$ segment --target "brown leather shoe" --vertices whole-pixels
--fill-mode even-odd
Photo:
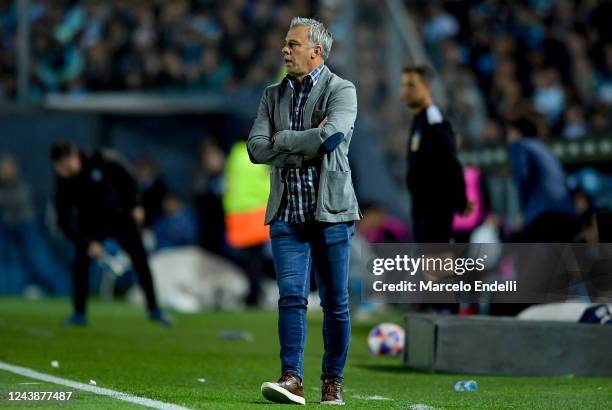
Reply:
[[[343,390],[342,382],[336,378],[326,378],[323,382],[321,404],[330,405],[344,405]]]
[[[303,386],[299,378],[290,373],[284,373],[277,382],[266,382],[261,385],[261,392],[265,398],[273,402],[291,404],[299,404],[304,405],[305,403]]]

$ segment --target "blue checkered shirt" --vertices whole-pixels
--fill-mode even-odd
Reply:
[[[303,223],[314,219],[317,206],[317,190],[319,186],[319,170],[315,164],[299,168],[286,168],[282,170],[282,176],[285,183],[285,189],[276,218],[289,223]],[[309,95],[319,79],[324,66],[322,63],[303,79],[300,89],[293,78],[289,76],[285,77],[285,81],[291,88],[293,94],[291,100],[291,110],[289,114],[289,129],[296,131],[304,131],[304,108]]]
[[[319,181],[319,172],[315,164],[300,168],[283,169],[282,173],[285,185],[285,189],[278,213],[276,218],[289,223],[303,223],[315,218],[317,192]],[[290,130],[303,131],[303,124],[304,108],[311,91],[317,83],[324,65],[322,64],[304,78],[300,89],[291,76],[284,77],[293,91],[290,114]]]

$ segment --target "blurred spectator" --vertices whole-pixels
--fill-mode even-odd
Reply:
[[[466,138],[474,146],[480,145],[482,141],[480,139],[484,128],[487,114],[485,101],[474,77],[472,72],[468,68],[464,67],[455,71],[454,75],[445,78],[446,82],[455,86],[449,92],[450,98],[458,103],[451,108],[452,112],[448,114],[458,119],[457,123],[458,133]]]
[[[0,244],[2,244],[1,255],[3,270],[3,290],[9,293],[19,293],[24,289],[28,276],[24,264],[30,262],[33,255],[29,252],[34,212],[28,185],[19,178],[17,164],[15,158],[9,155],[4,155],[0,160],[0,215],[2,224],[0,226]]]
[[[565,108],[566,101],[563,87],[560,81],[559,73],[551,67],[538,70],[534,75],[534,91],[533,102],[536,109],[545,115],[549,123],[553,125],[557,123]]]
[[[194,176],[193,189],[199,225],[198,230],[200,243],[203,248],[222,256],[227,254],[225,234],[225,227],[223,203],[222,199],[225,187],[224,169],[225,165],[225,154],[212,138],[207,138],[200,144],[199,165]]]
[[[566,183],[565,174],[559,162],[546,146],[536,139],[538,132],[536,126],[529,120],[522,118],[511,125],[508,132],[509,152],[509,161],[512,167],[512,174],[518,190],[521,208],[523,215],[524,223],[522,242],[533,243],[559,242],[564,243],[572,242],[577,232],[577,223],[575,213]]]
[[[31,201],[29,185],[20,177],[18,165],[16,159],[10,155],[5,155],[0,158],[0,202],[2,222],[5,226],[16,226],[31,221],[34,216],[34,209]]]
[[[428,18],[425,24],[423,35],[428,44],[435,44],[441,40],[455,36],[459,31],[460,27],[456,18],[451,14],[445,11],[442,5],[439,1],[429,2],[427,10]]]
[[[250,306],[258,306],[261,292],[261,279],[265,276],[266,262],[266,246],[269,242],[269,226],[264,224],[267,201],[270,189],[269,178],[270,168],[266,165],[252,165],[245,141],[239,139],[230,150],[225,167],[226,179],[226,188],[223,194],[223,204],[224,208],[226,232],[228,244],[234,249],[240,266],[244,269],[249,281],[249,291],[245,303]]]
[[[580,220],[580,230],[577,236],[577,241],[585,243],[598,243],[599,239],[597,227],[596,214],[597,210],[593,203],[593,201],[587,193],[581,190],[577,190],[573,192],[572,196],[576,212]]]
[[[587,41],[579,32],[571,32],[567,38],[567,42],[568,50],[571,56],[571,66],[572,70],[571,79],[574,83],[576,96],[580,101],[587,102],[592,101],[595,88],[595,75],[588,53]]]
[[[482,131],[481,138],[485,145],[498,145],[503,142],[503,135],[501,125],[493,119],[488,118],[485,123]]]
[[[154,223],[153,228],[155,235],[157,245],[157,249],[160,249],[197,244],[197,223],[195,213],[187,206],[183,202],[180,197],[172,193],[168,193],[164,198],[162,203],[163,215]]]
[[[568,139],[575,139],[583,137],[587,134],[588,130],[587,124],[584,118],[584,114],[581,107],[578,105],[572,105],[566,110],[565,115],[565,124],[563,130],[563,136]]]
[[[612,125],[609,110],[604,107],[599,109],[595,110],[591,116],[590,123],[590,127],[593,133],[596,134],[610,133],[612,129]]]
[[[13,99],[16,95],[16,54],[15,50],[16,46],[16,27],[17,19],[15,2],[8,0],[1,0],[0,3],[0,101],[7,99]]]
[[[604,48],[603,62],[602,67],[596,78],[596,83],[598,102],[609,106],[612,102],[612,43],[607,43]]]
[[[383,206],[376,204],[365,204],[361,206],[363,213],[362,219],[357,224],[357,232],[370,243],[397,243],[408,242],[410,238],[409,232],[405,224],[399,219],[393,216],[386,211]]]
[[[52,38],[46,37],[38,37],[39,42],[35,44],[34,52],[36,73],[46,91],[55,91],[66,90],[71,82],[76,79],[83,71],[85,62],[81,51],[74,46],[70,46],[64,47]],[[76,82],[71,84],[77,84]]]
[[[145,226],[151,226],[163,215],[162,202],[167,193],[167,188],[159,172],[158,167],[151,159],[142,159],[135,164],[135,176],[141,198],[141,203],[145,211]]]
[[[65,293],[68,289],[67,272],[52,260],[49,250],[35,221],[35,212],[28,183],[21,178],[17,161],[12,155],[5,155],[0,158],[0,245],[0,263],[3,267],[4,285],[5,289],[2,289],[2,281],[0,281],[0,294],[3,290],[12,293],[19,293],[28,285],[40,286],[47,293]]]

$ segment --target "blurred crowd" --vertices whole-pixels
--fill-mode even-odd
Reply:
[[[298,15],[316,15],[328,24],[338,20],[339,0],[250,1],[246,0],[172,0],[166,1],[32,0],[28,11],[31,49],[31,97],[35,99],[47,92],[87,93],[96,91],[125,90],[207,91],[229,93],[241,90],[257,92],[280,76],[280,44],[291,17]],[[416,26],[433,65],[440,73],[448,99],[447,110],[467,144],[474,146],[499,143],[503,138],[505,126],[531,107],[541,114],[540,133],[543,137],[560,136],[571,139],[609,131],[612,94],[612,45],[609,22],[612,17],[612,4],[609,0],[557,1],[536,0],[516,2],[493,0],[465,2],[435,0],[406,2],[406,10]],[[377,1],[362,0],[356,3],[358,29],[351,40],[357,52],[357,68],[353,72],[360,94],[360,107],[386,121],[385,135],[405,135],[405,119],[397,100],[388,94],[388,69],[378,69],[392,63],[386,51],[390,43],[389,27],[381,31],[387,10]],[[0,99],[13,99],[16,93],[17,7],[14,1],[0,0]],[[335,43],[331,64],[341,71],[345,64],[342,44]],[[334,30],[341,38],[345,28],[336,23]]]
[[[460,120],[456,122],[465,138],[474,145],[498,143],[503,139],[502,125],[511,123],[530,109],[542,114],[538,126],[541,137],[563,136],[569,140],[610,131],[610,112],[612,101],[612,33],[609,26],[612,16],[612,2],[605,0],[573,1],[568,0],[558,1],[536,0],[516,2],[486,0],[466,7],[464,2],[444,1],[410,2],[409,9],[420,28],[426,48],[445,85],[449,98],[449,114]]]
[[[254,87],[258,89],[277,76],[280,66],[280,42],[291,18],[296,15],[311,15],[314,11],[314,2],[307,0],[278,1],[274,0],[249,1],[243,0],[141,0],[119,1],[85,0],[31,0],[27,18],[31,26],[30,34],[32,73],[31,77],[33,97],[48,92],[84,93],[103,90],[177,90],[231,92],[240,87]],[[0,4],[0,98],[14,98],[16,91],[16,34],[18,17],[16,1],[2,0]]]

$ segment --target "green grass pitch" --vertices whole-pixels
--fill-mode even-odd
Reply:
[[[83,383],[96,380],[97,386],[191,408],[232,409],[280,408],[260,397],[259,386],[263,381],[274,380],[279,376],[278,344],[275,312],[256,311],[234,312],[210,312],[194,315],[175,315],[176,325],[170,329],[157,327],[144,319],[144,311],[121,303],[93,302],[89,306],[90,326],[82,329],[65,329],[58,324],[69,311],[69,301],[51,300],[30,302],[14,299],[0,299],[0,361]],[[345,375],[347,408],[363,409],[384,408],[411,409],[612,409],[612,379],[563,377],[490,377],[430,374],[408,370],[401,367],[399,358],[374,358],[368,353],[366,339],[369,328],[383,320],[400,323],[400,315],[392,314],[353,324],[350,352]],[[321,331],[322,317],[318,311],[309,314],[309,336],[305,356],[305,392],[308,406],[319,406],[320,390]],[[0,408],[56,408],[57,403],[16,403],[7,401],[8,391],[64,391],[73,389],[51,384],[21,384],[37,381],[0,370]],[[140,406],[76,390],[74,399],[65,407],[82,409],[135,408]],[[452,385],[459,379],[476,379],[479,384],[478,392],[453,392]],[[219,333],[225,330],[244,330],[253,334],[253,341],[220,339]],[[52,360],[60,361],[59,369],[51,366]]]

